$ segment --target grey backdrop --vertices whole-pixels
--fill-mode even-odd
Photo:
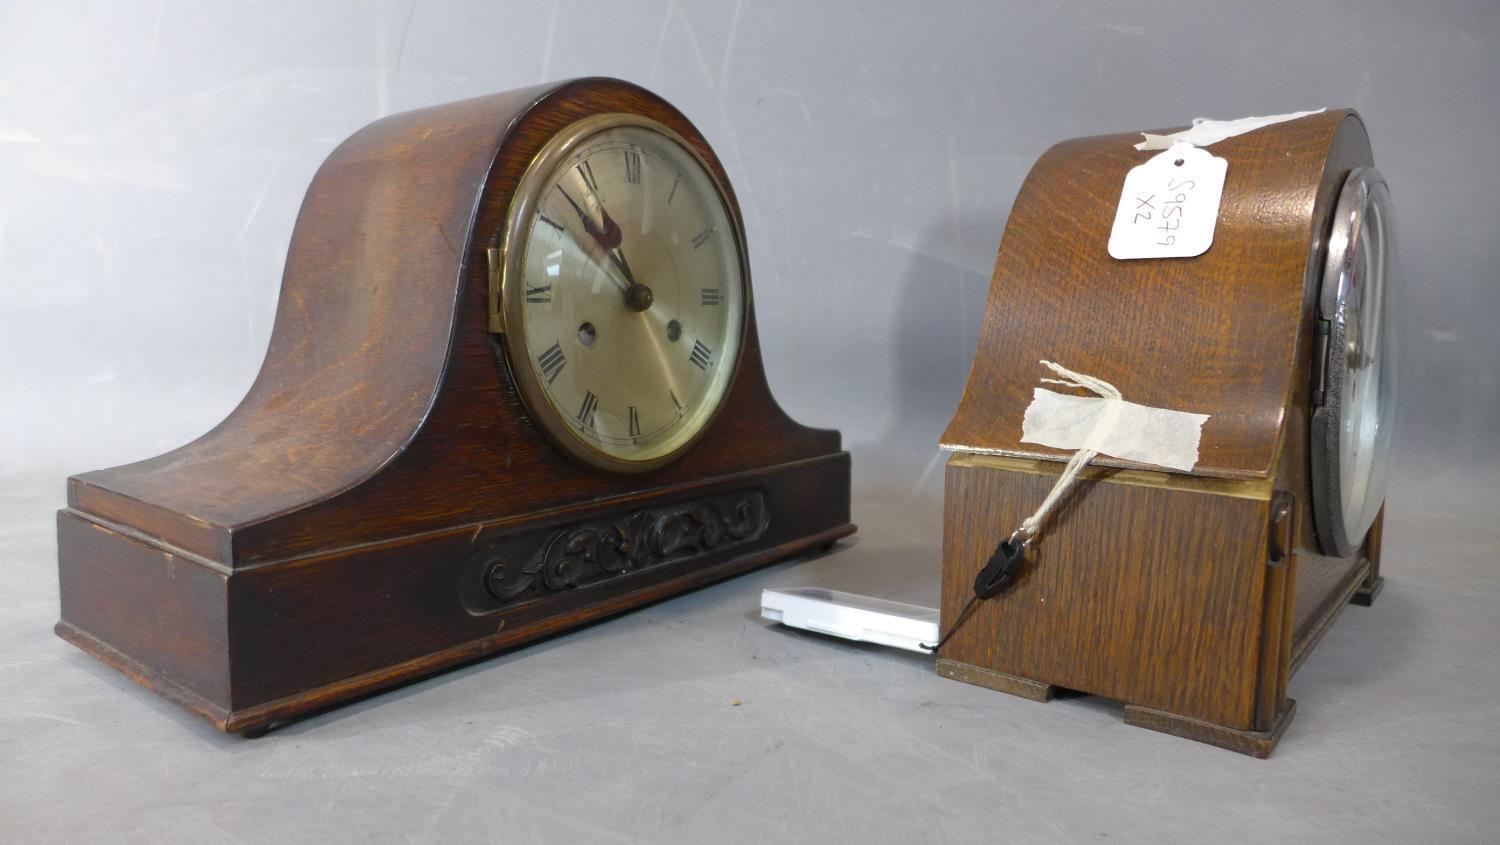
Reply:
[[[1497,279],[1500,6],[1494,3],[842,3],[824,2],[0,3],[0,826],[36,838],[242,839],[380,828],[377,838],[731,838],[1171,839],[1289,837],[1322,833],[1476,839],[1492,835],[1497,762],[1495,578],[1500,290]],[[68,474],[150,456],[197,436],[228,413],[252,381],[267,345],[288,238],[305,187],[322,158],[346,135],[383,114],[553,79],[600,73],[653,88],[691,116],[720,154],[743,203],[766,363],[776,396],[799,421],[842,429],[854,460],[858,541],[832,556],[724,585],[247,743],[218,737],[51,638],[56,599],[51,519]],[[755,620],[756,589],[768,583],[818,582],[929,602],[935,597],[942,460],[934,446],[962,390],[1001,230],[1022,177],[1047,145],[1069,136],[1320,107],[1359,108],[1396,201],[1408,324],[1406,420],[1389,534],[1392,586],[1376,609],[1350,612],[1294,685],[1304,709],[1278,756],[1266,764],[1119,726],[1118,713],[1091,699],[1043,708],[936,679],[923,659],[792,635]]]

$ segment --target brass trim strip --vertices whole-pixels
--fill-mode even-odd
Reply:
[[[1267,501],[1271,498],[1274,486],[1271,479],[1239,480],[1187,475],[1176,473],[1088,466],[1079,473],[1081,479],[1134,486],[1139,486]],[[947,465],[951,467],[979,468],[1039,475],[1060,475],[1064,467],[1064,462],[967,453],[952,453]]]
[[[488,329],[490,333],[505,334],[505,321],[502,306],[503,272],[505,251],[503,247],[492,247],[486,249],[488,269],[488,292],[489,302]]]

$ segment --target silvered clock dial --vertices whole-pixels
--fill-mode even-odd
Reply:
[[[510,370],[533,417],[557,446],[589,465],[616,471],[640,471],[666,464],[689,448],[715,416],[733,380],[744,331],[747,292],[740,227],[712,173],[682,139],[658,123],[638,115],[604,114],[577,122],[557,134],[531,163],[516,192],[508,217],[500,293],[503,329]]]
[[[1323,367],[1323,387],[1315,393],[1310,455],[1313,480],[1313,507],[1319,538],[1326,554],[1347,556],[1360,545],[1383,505],[1386,492],[1397,401],[1393,318],[1390,300],[1391,250],[1388,189],[1385,181],[1373,167],[1357,168],[1348,176],[1335,207],[1319,303],[1319,332],[1326,330],[1326,351]]]

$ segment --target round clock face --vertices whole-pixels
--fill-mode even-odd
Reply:
[[[1396,374],[1392,308],[1388,307],[1391,256],[1388,191],[1385,181],[1372,167],[1351,172],[1336,204],[1320,303],[1320,315],[1328,324],[1326,387],[1322,406],[1315,409],[1313,431],[1314,514],[1324,551],[1346,557],[1360,544],[1385,501],[1394,425]]]
[[[565,128],[538,154],[518,187],[508,228],[502,292],[506,346],[512,373],[533,416],[559,446],[590,465],[623,471],[651,469],[678,457],[704,431],[726,396],[736,370],[744,329],[747,294],[740,227],[713,175],[680,138],[655,122],[635,116],[602,114]]]

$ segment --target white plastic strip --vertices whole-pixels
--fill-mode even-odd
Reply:
[[[1326,110],[1321,108],[1316,110],[1268,116],[1242,118],[1233,120],[1216,120],[1204,118],[1195,118],[1190,129],[1167,135],[1142,134],[1145,140],[1135,145],[1136,150],[1167,150],[1174,142],[1183,141],[1202,147],[1264,127],[1320,113]]]
[[[1024,412],[1022,441],[1065,450],[1090,450],[1124,460],[1155,465],[1185,472],[1196,466],[1202,427],[1209,415],[1145,406],[1120,399],[1063,395],[1044,388],[1035,388],[1032,402]]]
[[[932,653],[922,645],[938,641],[939,615],[938,609],[815,587],[791,587],[762,590],[762,618],[789,626],[849,640],[874,643],[924,654]]]

